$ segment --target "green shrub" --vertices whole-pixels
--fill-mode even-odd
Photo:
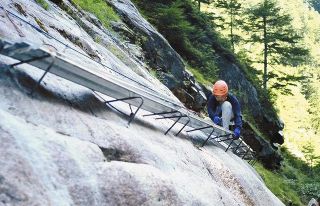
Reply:
[[[216,35],[214,25],[210,23],[211,21],[208,16],[200,12],[190,0],[133,0],[144,15],[159,31],[169,42],[170,44],[194,70],[204,74],[202,80],[203,82],[207,81],[212,82],[213,79],[217,78],[218,67],[216,65],[216,55],[212,45],[221,39]]]
[[[318,182],[313,182],[311,183],[307,183],[302,186],[300,190],[300,191],[305,198],[308,199],[312,197],[320,197],[320,183]]]
[[[49,8],[49,4],[45,1],[47,0],[34,0],[39,4],[46,10],[50,9]]]
[[[212,81],[209,81],[202,73],[195,69],[191,67],[188,67],[188,69],[194,76],[196,80],[200,83],[204,85],[211,85],[213,81],[214,83],[215,79],[212,79]]]
[[[113,21],[119,21],[120,18],[119,17],[113,9],[113,8],[108,5],[105,0],[72,0],[74,3],[78,5],[83,9],[95,15],[102,23],[106,28],[110,28],[111,27],[110,22]]]
[[[295,205],[304,205],[299,198],[299,196],[296,190],[296,187],[292,180],[289,180],[282,177],[280,173],[275,173],[266,169],[260,164],[259,163],[255,165],[255,168],[259,174],[260,174],[268,188],[283,202],[287,205],[290,201],[291,202]]]
[[[309,167],[307,163],[301,159],[296,157],[289,152],[287,148],[283,147],[282,146],[281,151],[284,158],[284,164],[278,174],[281,175],[284,180],[286,180],[290,188],[296,191],[301,201],[305,203],[313,197],[320,197],[320,174],[318,170],[318,165],[314,169],[314,174],[312,177],[309,173]]]

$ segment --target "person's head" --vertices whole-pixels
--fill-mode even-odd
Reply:
[[[226,82],[222,80],[218,80],[213,86],[213,90],[212,92],[215,97],[217,101],[222,102],[226,100],[228,93],[228,86]]]

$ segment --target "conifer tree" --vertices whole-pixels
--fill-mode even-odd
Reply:
[[[239,26],[240,26],[242,22],[241,19],[241,12],[242,14],[241,4],[237,1],[239,0],[217,0],[215,1],[215,5],[217,8],[221,8],[225,10],[228,15],[229,19],[228,18],[229,22],[226,24],[229,26],[230,32],[229,37],[230,35],[230,41],[232,46],[233,52],[234,50],[234,44],[239,41],[240,38],[241,37],[234,34],[234,29]]]
[[[306,145],[303,146],[302,152],[304,153],[305,159],[306,159],[308,164],[310,168],[310,172],[312,175],[313,169],[313,167],[319,163],[320,157],[320,156],[315,155],[315,147],[312,143],[311,145],[311,141],[308,141]]]
[[[244,29],[249,32],[250,36],[249,42],[251,42],[263,45],[263,63],[264,67],[263,74],[263,86],[265,90],[267,90],[268,72],[268,64],[273,63],[287,65],[293,65],[303,61],[304,57],[308,54],[308,50],[299,45],[300,41],[302,38],[293,28],[291,23],[292,19],[289,15],[282,12],[281,8],[277,6],[275,0],[263,0],[263,1],[247,11],[247,21]]]
[[[201,4],[201,3],[210,4],[211,4],[213,0],[196,0],[198,3],[198,8],[200,12]]]

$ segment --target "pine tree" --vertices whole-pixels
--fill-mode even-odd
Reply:
[[[317,165],[320,159],[320,156],[315,155],[315,147],[312,143],[311,145],[311,141],[308,141],[306,145],[303,146],[302,152],[304,153],[305,159],[306,159],[308,164],[310,168],[310,172],[312,175],[313,168],[316,164]]]
[[[242,11],[241,4],[237,1],[239,0],[216,0],[215,3],[214,3],[217,8],[221,8],[225,10],[228,15],[229,21],[227,24],[229,26],[230,32],[229,37],[230,35],[230,41],[232,46],[233,52],[234,50],[234,44],[239,41],[240,38],[241,37],[234,34],[234,29],[240,25],[241,25],[241,15]]]
[[[201,7],[201,3],[210,4],[214,1],[212,0],[196,0],[197,3],[198,1],[198,8],[200,12]]]
[[[286,65],[289,64],[294,65],[304,60],[303,58],[308,54],[308,50],[299,45],[301,38],[293,28],[291,23],[292,19],[289,15],[282,12],[280,7],[277,6],[275,0],[262,0],[264,1],[247,10],[247,20],[244,29],[249,32],[250,36],[249,42],[251,42],[263,45],[263,63],[264,67],[263,74],[263,86],[265,90],[267,90],[268,72],[268,64],[273,63]]]

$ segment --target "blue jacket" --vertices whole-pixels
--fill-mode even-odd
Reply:
[[[229,93],[226,100],[227,101],[231,103],[233,112],[234,114],[234,118],[235,126],[240,128],[241,130],[242,126],[242,121],[240,104],[235,96]],[[217,110],[217,106],[220,104],[212,94],[209,97],[208,103],[207,105],[209,118],[210,117],[213,121],[214,117],[215,116],[221,116],[221,114],[219,114]]]

